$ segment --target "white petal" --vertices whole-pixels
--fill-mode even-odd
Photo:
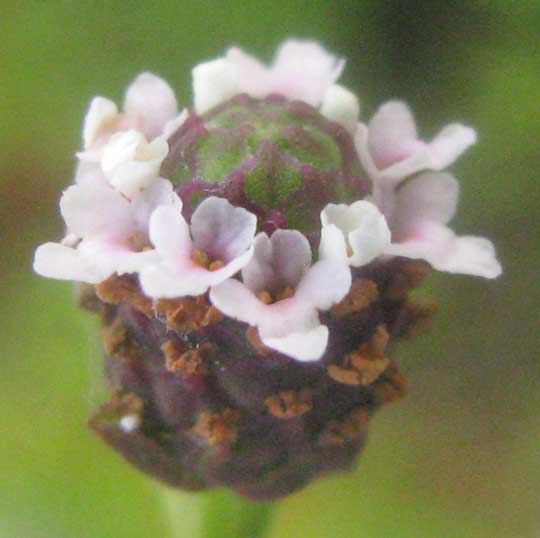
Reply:
[[[162,137],[165,139],[167,139],[178,130],[179,130],[188,118],[189,114],[187,109],[183,109],[181,113],[166,123],[164,127]]]
[[[345,235],[341,229],[334,224],[329,224],[321,227],[321,238],[319,246],[319,257],[322,259],[329,259],[346,264],[348,264],[348,260],[349,256],[347,250],[347,244]]]
[[[272,242],[266,233],[261,232],[254,238],[253,245],[253,255],[249,262],[242,270],[242,279],[245,285],[251,290],[257,293],[266,290],[272,290],[277,284],[277,280],[272,262],[273,258],[273,253]]]
[[[95,97],[92,100],[84,120],[83,133],[83,143],[85,149],[89,149],[101,135],[105,131],[109,129],[116,119],[118,115],[118,109],[115,103],[103,97]]]
[[[385,218],[377,208],[371,203],[364,201],[352,203],[351,207],[357,211],[358,218],[358,222],[354,230],[349,233],[348,240],[353,253],[350,259],[350,264],[355,267],[359,267],[368,263],[381,254],[390,243],[391,239],[391,233]]]
[[[158,207],[162,205],[167,205],[172,206],[180,213],[182,209],[182,203],[178,195],[174,192],[174,188],[171,182],[162,178],[158,178],[146,189],[133,198],[131,205],[133,217],[141,231],[148,231],[150,217],[153,211]]]
[[[105,238],[98,238],[96,239],[83,240],[77,247],[77,251],[85,262],[95,265],[102,273],[106,278],[114,273],[122,274],[127,273],[135,273],[147,266],[159,262],[159,256],[155,250],[139,252],[134,252],[129,244],[128,240],[122,241],[112,241]]]
[[[197,65],[192,71],[195,112],[202,114],[208,110],[229,99],[240,92],[236,66],[232,63],[223,59],[218,59]]]
[[[366,201],[358,201],[348,206],[344,204],[328,204],[321,213],[321,221],[324,229],[332,225],[336,226],[343,234],[348,251],[349,249],[348,263],[357,267],[368,263],[383,252],[390,242],[390,231],[384,217],[374,204]],[[321,242],[320,249],[324,258],[329,258],[339,261],[343,261],[343,241],[338,239],[336,230],[332,228],[325,233],[321,234]],[[336,244],[331,244],[333,240]]]
[[[214,197],[208,197],[196,209],[191,220],[191,230],[196,250],[200,249],[209,254],[212,259],[228,262],[242,254],[250,247],[256,230],[257,220],[253,214],[242,208],[233,206],[225,199]]]
[[[328,328],[323,325],[319,325],[307,331],[292,333],[282,337],[262,337],[263,343],[269,347],[298,360],[303,361],[312,361],[320,359],[326,350],[328,339]]]
[[[351,284],[351,274],[348,265],[330,260],[321,260],[313,265],[305,274],[296,290],[295,297],[298,301],[311,305],[319,310],[327,310],[334,304],[342,300],[349,291]]]
[[[204,270],[191,264],[183,266],[180,263],[174,268],[166,264],[161,263],[143,268],[140,272],[140,278],[141,286],[145,294],[154,298],[173,298],[185,296],[196,296],[206,292],[208,288],[208,284],[200,277]]]
[[[104,174],[98,161],[94,161],[78,160],[74,180],[76,184],[86,184],[91,186],[94,185],[99,184],[103,186],[107,186],[108,182]]]
[[[55,243],[50,242],[42,245],[36,250],[33,265],[34,271],[43,276],[58,279],[79,281],[92,284],[96,284],[107,278],[111,273],[103,272],[101,268],[91,261],[82,257],[78,251],[70,247]]]
[[[129,87],[126,93],[124,104],[124,110],[127,115],[135,117],[139,119],[145,134],[150,140],[162,134],[165,124],[176,116],[177,112],[177,103],[174,93],[168,84],[162,79],[150,73],[141,73]]]
[[[430,168],[434,170],[442,170],[450,165],[470,146],[476,142],[477,138],[475,130],[469,127],[459,124],[450,124],[442,129],[441,131],[428,146],[431,160],[431,164]]]
[[[106,186],[82,184],[69,187],[63,194],[60,203],[61,212],[69,232],[81,237],[87,237],[94,236],[125,237],[135,230],[136,226],[131,214],[130,204],[121,194]]]
[[[148,186],[157,178],[160,166],[168,151],[168,144],[164,138],[158,137],[149,143],[140,131],[130,130],[114,134],[104,148],[101,164],[106,177],[112,186],[127,197],[131,198]]]
[[[372,159],[368,145],[369,135],[369,130],[367,126],[361,122],[357,124],[354,136],[355,147],[361,163],[364,168],[367,175],[372,181],[376,181],[379,177],[380,173],[373,159]]]
[[[357,125],[360,111],[360,107],[358,99],[352,92],[340,85],[334,84],[325,91],[320,111],[327,118],[342,125],[348,130],[353,133],[355,132]]]
[[[173,205],[164,205],[157,208],[152,214],[150,218],[149,233],[150,239],[153,244],[166,261],[170,263],[173,267],[183,259],[190,258],[192,250],[192,243],[189,231],[189,227],[178,208]]]
[[[502,270],[500,264],[496,258],[495,251],[492,243],[484,238],[469,236],[458,237],[448,227],[435,223],[425,222],[416,230],[416,234],[404,242],[390,245],[386,252],[392,255],[425,259],[436,269],[442,271],[480,276],[487,278],[495,278],[501,274]]]
[[[265,233],[258,234],[254,241],[254,255],[242,271],[243,282],[251,289],[257,292],[265,290],[272,291],[285,287],[296,287],[302,276],[311,263],[311,251],[308,240],[297,230],[277,230],[270,239]]]
[[[415,222],[429,220],[445,224],[449,222],[456,212],[459,194],[459,186],[457,181],[451,174],[426,172],[411,180],[398,190],[395,202],[394,219],[392,225],[392,230],[399,235],[401,229],[405,229]]]
[[[270,91],[284,95],[290,98],[304,101],[314,106],[319,106],[328,88],[338,79],[342,72],[345,64],[344,59],[338,59],[329,53],[315,41],[288,40],[281,45],[276,54],[276,58],[271,68],[271,86]]]
[[[410,156],[414,151],[417,140],[417,132],[414,119],[410,110],[405,103],[397,101],[390,101],[380,107],[369,123],[369,130],[368,147],[370,154],[378,169],[381,170]]]
[[[239,92],[246,93],[255,98],[262,98],[270,93],[270,76],[269,69],[257,59],[236,47],[231,47],[227,52],[225,57],[227,61],[235,66]]]
[[[212,303],[216,308],[226,315],[232,318],[255,326],[259,317],[262,304],[256,296],[243,284],[237,280],[233,279],[229,279],[217,285],[212,287],[209,296]]]

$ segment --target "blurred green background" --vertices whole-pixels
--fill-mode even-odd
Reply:
[[[459,1],[293,0],[216,2],[197,0],[148,2],[146,1],[1,1],[0,92],[0,320],[0,538],[196,538],[197,517],[208,496],[171,494],[124,463],[86,430],[85,420],[104,397],[97,323],[89,314],[76,310],[72,285],[38,278],[30,270],[32,251],[39,243],[61,237],[62,225],[56,206],[61,192],[71,181],[84,113],[91,97],[97,93],[120,100],[125,87],[141,70],[150,70],[166,78],[176,89],[180,104],[190,104],[190,67],[236,43],[268,61],[279,42],[287,36],[313,37],[349,61],[342,81],[361,96],[364,119],[383,101],[397,96],[411,104],[427,137],[449,121],[462,121],[478,128],[479,142],[453,169],[462,183],[462,200],[454,228],[494,239],[506,273],[496,281],[441,274],[433,276],[424,292],[437,298],[440,310],[431,333],[400,346],[396,353],[412,385],[408,399],[384,409],[373,422],[370,441],[355,473],[322,480],[278,505],[269,537],[426,538],[540,538],[540,362],[539,357],[540,139],[540,3],[536,1],[481,0]],[[216,536],[232,537],[225,512],[214,520]]]

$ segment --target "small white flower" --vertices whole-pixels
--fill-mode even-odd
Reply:
[[[255,58],[235,47],[230,48],[224,57],[200,64],[193,69],[193,80],[195,111],[200,114],[240,93],[246,93],[255,98],[263,98],[273,93],[282,95],[290,99],[298,99],[316,107],[322,106],[321,112],[333,121],[341,123],[351,130],[355,129],[359,111],[358,101],[354,95],[343,87],[334,84],[341,74],[345,64],[344,59],[337,59],[314,41],[287,40],[281,45],[271,66],[267,67]]]
[[[129,198],[131,198],[147,187],[157,179],[160,167],[169,150],[168,144],[164,138],[158,136],[149,143],[141,132],[133,130],[113,134],[108,143],[104,146],[101,164],[103,172],[110,185]]]
[[[164,80],[150,73],[141,73],[129,87],[126,93],[122,113],[118,109],[115,103],[103,97],[96,97],[92,100],[84,121],[83,134],[84,152],[82,155],[88,158],[88,154],[105,144],[112,135],[117,132],[132,129],[140,130],[149,141],[162,134],[168,122],[177,120],[177,103],[173,91]]]
[[[384,217],[375,205],[367,201],[357,201],[350,205],[342,204],[328,204],[321,213],[321,221],[322,225],[319,252],[321,257],[335,260],[356,267],[365,265],[381,254],[390,243],[390,231]]]
[[[184,296],[196,296],[207,291],[209,287],[224,281],[239,271],[249,260],[252,254],[251,246],[256,229],[256,216],[244,209],[232,206],[227,200],[214,197],[209,197],[200,204],[193,214],[190,227],[179,211],[173,207],[159,207],[153,214],[150,220],[150,238],[160,256],[159,263],[143,268],[140,274],[141,285],[146,294],[155,298],[170,298]]]
[[[360,123],[356,132],[355,141],[359,157],[369,176],[373,180],[375,190],[386,185],[395,185],[406,177],[423,170],[442,170],[451,164],[471,145],[476,142],[476,132],[471,128],[458,123],[445,126],[431,142],[425,142],[418,138],[416,126],[411,111],[403,102],[391,101],[380,107],[367,126]]]
[[[389,219],[392,235],[392,244],[388,246],[385,252],[392,255],[425,259],[437,270],[455,273],[460,273],[492,278],[499,276],[502,271],[501,266],[496,257],[494,246],[488,239],[474,236],[457,236],[447,225],[456,212],[459,192],[459,187],[455,178],[447,173],[423,173],[404,185],[394,194],[393,211]]]
[[[108,186],[99,184],[81,184],[72,186],[65,191],[60,202],[61,212],[67,227],[67,237],[60,243],[46,243],[36,250],[34,262],[34,270],[41,275],[54,278],[80,281],[95,284],[104,280],[113,274],[131,273],[136,272],[149,263],[156,262],[159,257],[155,250],[149,249],[148,224],[151,214],[157,206],[165,205],[180,211],[181,203],[169,181],[159,178],[147,189],[130,200]]]
[[[326,348],[328,340],[328,328],[320,323],[318,312],[327,310],[346,296],[351,284],[351,275],[347,265],[331,260],[324,260],[311,265],[311,251],[308,240],[297,230],[277,230],[270,239],[264,232],[255,237],[253,257],[242,271],[243,283],[235,279],[228,280],[210,289],[210,299],[217,308],[230,317],[257,327],[261,338],[265,345],[298,360],[308,361],[320,359]]]

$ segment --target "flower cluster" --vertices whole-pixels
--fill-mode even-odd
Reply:
[[[128,357],[128,363],[108,367],[112,383],[130,393],[116,396],[112,409],[121,415],[113,431],[101,421],[94,426],[105,439],[144,469],[122,438],[144,428],[145,421],[159,424],[160,431],[183,430],[180,444],[188,454],[200,448],[200,436],[214,447],[252,438],[263,427],[273,431],[267,415],[278,421],[307,414],[302,426],[304,449],[313,455],[310,470],[298,477],[288,456],[283,488],[252,486],[252,477],[233,487],[249,496],[276,496],[293,489],[327,467],[328,446],[347,445],[334,468],[344,468],[360,447],[365,417],[392,396],[388,387],[398,387],[396,369],[383,354],[389,338],[405,332],[403,319],[413,316],[406,294],[421,266],[406,265],[405,258],[422,260],[437,270],[494,278],[502,272],[491,242],[483,238],[457,235],[447,226],[457,208],[458,183],[446,169],[477,139],[473,129],[459,124],[447,125],[430,143],[419,139],[411,112],[404,103],[392,101],[381,106],[368,124],[359,123],[359,103],[353,92],[335,83],[346,64],[312,41],[285,41],[270,68],[235,47],[221,58],[200,64],[193,69],[194,111],[179,111],[174,93],[162,79],[144,72],[127,89],[123,110],[104,97],[93,98],[86,116],[74,185],[65,191],[59,204],[67,233],[61,243],[46,243],[37,249],[33,269],[45,276],[90,284],[108,327],[105,344],[108,354]],[[150,470],[171,483],[191,484],[236,483],[229,463],[216,471],[220,455],[207,472],[171,479],[176,471]],[[163,350],[162,369],[169,375],[181,374],[181,388],[158,376],[153,356]],[[151,391],[139,378],[146,367],[156,380]],[[263,387],[244,387],[260,377],[253,367],[270,378]],[[237,407],[259,417],[244,427]],[[344,388],[338,399],[329,392],[328,381]],[[236,363],[241,355],[252,357],[256,366]],[[330,397],[340,401],[326,407],[315,403]],[[208,402],[202,411],[192,410],[195,401]],[[158,450],[146,436],[143,450]],[[300,362],[316,370],[294,370]],[[210,378],[215,380],[193,385],[193,379]],[[211,396],[200,397],[203,385]]]

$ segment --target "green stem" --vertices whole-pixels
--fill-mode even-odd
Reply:
[[[164,496],[171,527],[171,538],[266,538],[271,519],[273,504],[268,502],[253,502],[226,490],[217,490],[201,493],[186,493],[166,490]]]

